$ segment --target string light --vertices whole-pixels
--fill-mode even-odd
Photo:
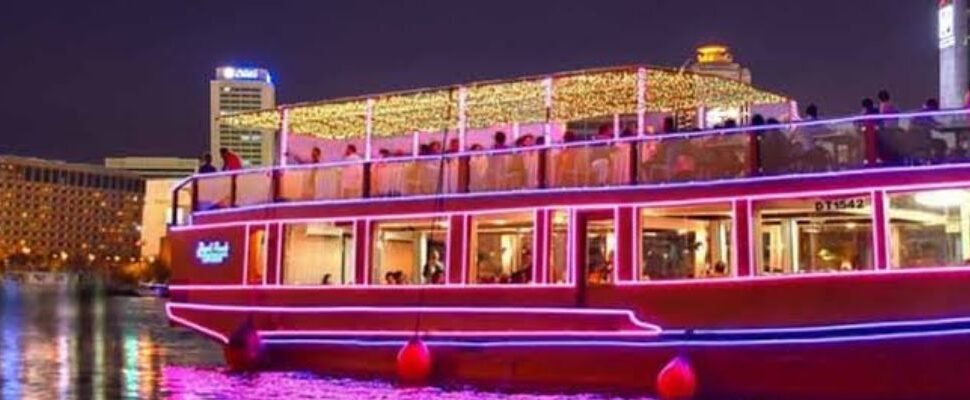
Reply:
[[[510,124],[514,122],[525,123],[537,123],[546,121],[545,90],[542,80],[525,80],[513,82],[478,85],[468,87],[467,107],[467,127],[472,129],[485,128],[501,124]]]
[[[289,116],[291,132],[306,134],[312,134],[331,139],[339,139],[361,137],[366,133],[366,99],[359,99],[330,103],[323,103],[307,107],[295,107],[291,109]]]
[[[621,70],[589,72],[555,78],[553,82],[553,97],[552,118],[556,121],[573,121],[608,115],[619,114],[635,113],[637,105],[637,72],[636,68]]]
[[[425,90],[379,97],[375,99],[373,106],[373,134],[377,137],[384,137],[413,132],[436,132],[446,128],[453,129],[457,127],[458,115],[458,87]]]
[[[552,76],[552,102],[549,116],[557,122],[574,121],[617,114],[634,114],[638,111],[638,67],[618,68],[582,71]],[[639,106],[649,112],[668,112],[710,107],[736,107],[748,104],[772,104],[788,101],[782,96],[757,89],[743,82],[690,72],[651,67],[646,69],[646,102]],[[459,124],[459,93],[461,85],[368,97],[373,102],[371,126],[374,137],[385,137],[416,132],[437,132],[443,129],[457,129]],[[546,85],[550,78],[544,77],[465,85],[466,128],[476,129],[508,124],[545,122],[547,117]],[[359,138],[367,135],[367,97],[288,106],[291,131],[331,139]],[[221,116],[219,122],[228,126],[253,129],[274,130],[279,128],[280,116],[276,109]]]

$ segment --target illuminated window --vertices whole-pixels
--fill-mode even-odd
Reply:
[[[756,256],[759,274],[793,274],[866,270],[873,269],[872,252],[871,200],[868,195],[817,197],[766,201],[756,204],[755,236],[757,244]]]
[[[421,219],[378,222],[374,230],[373,245],[373,273],[371,281],[375,284],[442,284],[446,282],[447,261],[446,246],[448,221],[443,217],[435,219]]]
[[[588,221],[586,228],[586,266],[587,282],[591,284],[604,284],[613,282],[614,270],[614,256],[616,247],[615,224],[612,215],[608,218],[594,218]]]
[[[970,191],[959,189],[947,189],[893,194],[889,196],[890,201],[889,214],[890,265],[896,268],[959,266],[967,265],[970,258]]]
[[[469,283],[530,283],[533,278],[533,250],[534,216],[531,212],[519,213],[493,214],[476,216],[471,219],[469,257]]]
[[[729,203],[675,207],[645,208],[640,211],[640,237],[639,241],[640,265],[639,280],[660,280],[727,277],[732,275],[735,267],[732,263],[731,248],[732,211]]]
[[[283,265],[284,283],[290,285],[335,285],[352,284],[354,280],[354,244],[353,227],[351,223],[322,223],[294,224],[286,226],[284,239],[285,245]]]
[[[550,219],[551,225],[549,243],[549,269],[548,282],[555,284],[564,284],[572,282],[572,277],[569,273],[569,245],[568,241],[569,223],[568,211],[556,210],[550,213]]]

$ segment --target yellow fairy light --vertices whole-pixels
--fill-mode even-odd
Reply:
[[[637,104],[637,68],[627,68],[620,70],[603,70],[564,76],[555,78],[553,82],[553,105],[552,116],[555,121],[573,121],[608,115],[636,113]]]
[[[436,89],[384,96],[375,98],[372,111],[373,133],[374,137],[383,137],[412,132],[435,132],[446,128],[453,129],[457,127],[458,115],[458,95],[457,87],[452,88]]]
[[[309,134],[328,139],[360,138],[366,135],[368,98],[372,100],[371,119],[372,133],[376,138],[418,132],[435,132],[445,129],[456,129],[459,122],[459,85],[406,92],[287,106],[291,132]],[[637,111],[638,67],[625,67],[560,74],[552,77],[552,97],[551,120],[558,122],[567,122],[619,114],[631,114]],[[731,107],[746,104],[766,104],[785,102],[784,97],[757,89],[742,82],[719,77],[659,68],[646,68],[646,112],[668,112],[701,107]],[[466,127],[474,129],[517,122],[526,123],[545,122],[547,117],[545,77],[464,85],[467,94],[465,103]],[[276,109],[223,116],[218,120],[221,124],[241,128],[275,130],[279,128],[280,114]]]
[[[366,127],[366,100],[357,99],[330,103],[325,103],[304,107],[295,107],[289,110],[288,120],[291,132],[296,133],[310,134],[329,139],[339,139],[359,137],[364,136]]]
[[[226,126],[240,128],[267,130],[275,130],[279,128],[280,120],[279,112],[274,109],[267,109],[258,111],[233,114],[223,116],[219,118],[219,123]]]
[[[467,127],[472,129],[485,128],[501,124],[509,124],[514,122],[525,123],[545,122],[546,118],[545,91],[541,79],[518,81],[469,86],[466,104]]]

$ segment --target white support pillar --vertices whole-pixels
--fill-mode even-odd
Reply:
[[[645,118],[647,110],[647,69],[642,67],[637,70],[637,107],[636,111],[637,115],[637,135],[640,136],[645,133]]]
[[[544,91],[544,105],[546,109],[546,120],[543,129],[544,130],[543,134],[545,138],[545,142],[547,145],[552,143],[552,125],[553,89],[553,77],[548,77],[543,79],[542,83]]]
[[[373,151],[372,152],[373,122],[373,113],[374,99],[368,98],[365,104],[365,160],[371,160]]]
[[[288,147],[289,125],[289,108],[281,107],[279,112],[280,114],[279,137],[279,166],[285,166],[288,164],[287,155],[289,150]]]
[[[467,133],[467,101],[468,91],[466,87],[462,86],[459,88],[458,101],[458,124],[459,146],[459,151],[464,151],[468,148],[466,135]]]

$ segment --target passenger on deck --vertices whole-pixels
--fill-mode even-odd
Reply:
[[[209,152],[202,155],[202,163],[199,167],[197,173],[202,174],[213,173],[218,171],[212,164],[212,156]]]
[[[462,152],[461,151],[461,144],[459,139],[457,138],[453,138],[448,141],[450,142],[449,143],[446,152],[450,154],[454,154]]]
[[[890,95],[887,90],[880,90],[877,95],[879,102],[878,110],[879,114],[893,114],[898,113],[898,111],[891,101]]]
[[[506,134],[502,131],[496,131],[493,137],[493,144],[492,149],[503,149],[507,148],[506,141]]]
[[[242,162],[238,155],[233,152],[227,148],[221,148],[220,153],[223,163],[222,171],[242,170]]]
[[[428,150],[429,154],[435,155],[442,154],[443,147],[440,141],[433,141],[428,144]]]
[[[358,165],[347,165],[342,168],[340,182],[341,194],[342,198],[354,198],[360,196],[360,189],[362,186],[362,166]],[[344,157],[344,161],[352,162],[362,160],[357,151],[356,145],[348,144],[345,150]]]
[[[326,273],[323,277],[321,281],[321,285],[331,285],[331,275],[330,273]]]
[[[440,285],[446,284],[445,283],[445,276],[443,270],[439,270],[434,272],[431,276],[431,284]]]

